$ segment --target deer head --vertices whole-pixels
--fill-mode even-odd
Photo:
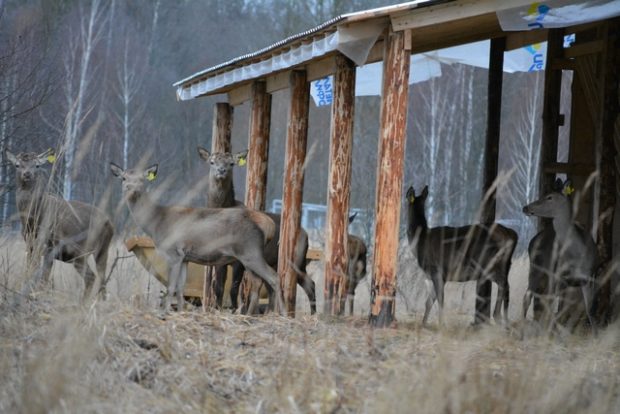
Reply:
[[[406,194],[406,198],[408,203],[412,205],[421,205],[423,206],[425,202],[428,195],[428,186],[425,186],[420,194],[416,196],[413,186],[410,186]]]
[[[32,188],[36,182],[41,172],[40,168],[48,162],[52,163],[56,160],[52,149],[48,149],[48,150],[38,155],[33,152],[23,152],[15,155],[6,149],[5,156],[11,164],[15,167],[17,183],[19,188]]]
[[[564,214],[571,209],[571,201],[569,196],[575,191],[570,180],[563,182],[558,178],[553,185],[553,191],[545,195],[541,198],[523,207],[523,211],[526,215],[547,218],[551,218],[556,217],[560,214]]]
[[[232,176],[232,171],[234,166],[237,165],[241,166],[245,165],[248,151],[243,151],[233,154],[228,152],[218,153],[211,153],[204,148],[199,146],[198,151],[200,157],[210,165],[210,176],[217,180],[225,180]]]
[[[146,184],[147,181],[152,181],[157,177],[158,164],[155,164],[144,170],[140,169],[131,169],[123,170],[121,167],[114,163],[110,163],[111,173],[122,180],[122,188],[124,197],[130,201],[135,201],[141,194],[145,192]]]

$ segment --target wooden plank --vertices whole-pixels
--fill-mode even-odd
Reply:
[[[323,251],[318,249],[308,249],[306,256],[307,259],[313,261],[319,261],[324,259]]]
[[[490,225],[495,221],[496,201],[496,190],[494,186],[498,171],[501,116],[503,73],[504,53],[506,42],[506,38],[497,38],[491,40],[489,59],[488,84],[487,113],[487,124],[485,150],[485,158],[483,192],[485,199],[483,204],[482,223]]]
[[[273,94],[274,92],[285,89],[289,87],[289,82],[291,74],[290,70],[285,71],[281,72],[271,75],[265,77],[266,85],[266,89],[267,93]]]
[[[398,244],[398,232],[400,219],[401,199],[406,137],[406,127],[408,100],[410,53],[404,49],[404,32],[391,32],[387,34],[385,54],[383,62],[383,80],[381,106],[376,189],[374,252],[371,291],[371,306],[369,323],[376,327],[388,327],[394,322],[395,312],[396,279]]]
[[[330,143],[326,224],[325,237],[325,267],[324,310],[325,314],[340,315],[344,312],[348,289],[348,214],[349,208],[353,139],[353,120],[355,97],[355,64],[343,55],[338,55],[336,59],[336,72],[334,76],[333,99],[331,117]]]
[[[315,61],[308,62],[306,66],[307,78],[308,82],[323,78],[330,75],[334,74],[336,70],[336,56],[329,56],[325,58]]]
[[[505,51],[509,51],[517,49],[534,44],[544,42],[547,40],[548,32],[547,28],[540,30],[534,30],[514,32],[509,32],[506,36],[506,46]]]
[[[492,14],[496,16],[496,11],[530,5],[532,0],[513,0],[509,1],[485,0],[459,0],[461,1],[449,2],[433,6],[416,9],[401,13],[395,13],[391,18],[393,30],[398,31],[408,29],[416,29],[432,26],[440,26],[452,23],[457,20],[468,20],[483,15]],[[475,30],[475,26],[472,25],[470,29]]]
[[[570,70],[574,71],[577,70],[577,65],[575,61],[576,60],[563,58],[561,59],[555,59],[551,65],[549,67],[553,70]]]
[[[296,291],[296,282],[297,276],[292,265],[295,261],[295,246],[300,230],[302,201],[303,197],[304,169],[307,141],[309,106],[309,86],[305,71],[292,71],[289,79],[291,91],[286,142],[286,153],[285,157],[282,210],[279,251],[278,271],[284,296],[285,306],[287,314],[294,317],[295,313]]]
[[[552,162],[544,164],[543,169],[544,173],[553,175],[558,174],[564,174],[586,177],[588,176],[596,170],[596,166],[594,164],[586,163],[571,163]]]
[[[228,92],[228,103],[233,106],[236,106],[242,104],[247,101],[251,99],[251,92],[253,83],[247,83],[236,87]]]
[[[564,49],[564,57],[569,58],[573,58],[581,56],[601,53],[603,50],[605,45],[604,40],[597,40],[593,41],[574,44],[570,48]]]
[[[220,152],[231,152],[231,138],[233,111],[233,107],[227,103],[220,102],[215,104],[213,117],[211,149],[213,153]],[[215,274],[215,268],[210,266],[205,266],[204,270],[203,297],[202,303],[203,311],[216,307],[217,303],[215,293],[215,285],[216,281]]]

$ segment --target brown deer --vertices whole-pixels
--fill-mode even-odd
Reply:
[[[406,197],[408,204],[408,226],[407,230],[408,240],[420,266],[432,283],[434,289],[430,292],[426,302],[423,324],[426,325],[433,304],[436,298],[439,304],[439,320],[442,324],[442,315],[445,283],[449,281],[458,282],[477,281],[478,286],[490,279],[498,285],[498,293],[493,316],[495,320],[499,320],[502,302],[504,307],[503,319],[506,323],[509,303],[509,289],[508,276],[511,264],[512,255],[517,244],[518,237],[515,231],[496,223],[489,227],[479,224],[460,227],[442,227],[428,228],[425,213],[425,202],[428,195],[428,186],[417,196],[411,186],[407,192]],[[479,322],[477,317],[474,323]]]
[[[235,193],[233,185],[233,174],[234,166],[243,162],[247,156],[247,151],[232,154],[227,152],[221,153],[210,153],[206,148],[198,147],[199,156],[209,165],[209,182],[207,206],[223,208],[244,206],[240,201],[235,200]],[[309,298],[312,315],[316,312],[315,282],[306,274],[306,256],[309,244],[306,231],[301,229],[296,246],[296,256],[294,267],[297,272],[297,282],[304,290]],[[272,213],[265,213],[273,220],[276,226],[275,236],[265,245],[264,256],[267,263],[273,268],[277,269],[281,215]],[[233,308],[237,309],[237,300],[240,285],[245,268],[235,265],[233,269],[233,280],[230,293]],[[225,279],[225,270],[216,269],[216,284],[215,288],[218,306],[222,305],[224,291],[223,286]],[[262,283],[253,279],[250,305],[246,311],[250,314],[255,313],[260,288]]]
[[[591,314],[592,293],[592,286],[599,264],[599,260],[596,245],[591,235],[580,225],[573,220],[572,203],[568,196],[572,190],[569,180],[564,183],[562,192],[552,192],[533,202],[523,207],[523,212],[527,215],[553,219],[553,228],[556,235],[553,250],[555,256],[553,260],[557,260],[556,269],[553,275],[552,284],[571,287],[579,287],[582,293],[585,310],[592,329],[597,330]]]
[[[528,309],[533,301],[533,317],[535,321],[548,323],[552,312],[553,293],[552,290],[552,281],[557,259],[554,254],[555,233],[552,223],[543,223],[544,228],[532,238],[528,246],[528,253],[530,264],[530,268],[528,278],[528,287],[524,296],[522,311],[524,320],[526,318]],[[562,191],[564,184],[561,179],[557,179],[554,184],[552,190],[558,193]]]
[[[347,298],[348,304],[349,314],[353,316],[354,304],[354,297],[356,288],[360,281],[366,276],[367,268],[367,247],[364,241],[360,238],[352,234],[348,234],[348,268],[347,275],[349,279],[348,284]],[[355,213],[349,217],[349,225],[353,222],[357,214]]]
[[[105,295],[105,283],[108,249],[114,233],[113,225],[107,215],[94,206],[77,201],[69,201],[46,191],[47,182],[42,173],[42,168],[48,161],[53,163],[54,157],[51,149],[40,154],[26,152],[15,155],[7,150],[5,154],[7,159],[15,167],[16,177],[16,202],[22,226],[21,231],[27,246],[29,262],[33,260],[40,265],[35,275],[35,283],[42,281],[48,284],[54,259],[72,264],[85,281],[84,299],[91,294],[98,276],[101,284],[99,292]],[[97,276],[90,268],[86,259],[93,254],[96,264]],[[39,262],[42,254],[43,261]]]
[[[157,250],[167,261],[169,278],[166,297],[164,301],[164,310],[168,311],[172,297],[177,294],[177,309],[181,310],[185,307],[183,294],[187,275],[187,261],[204,265],[219,266],[230,264],[237,260],[263,280],[267,285],[278,311],[282,312],[284,308],[277,273],[266,264],[263,255],[264,244],[275,234],[275,224],[268,216],[260,212],[244,208],[194,208],[178,206],[163,206],[153,201],[146,189],[146,181],[155,179],[158,167],[156,164],[146,169],[132,169],[124,170],[112,162],[110,166],[113,174],[122,180],[123,195],[132,216],[137,223],[153,240]]]

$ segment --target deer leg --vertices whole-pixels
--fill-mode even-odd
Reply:
[[[581,286],[581,290],[583,297],[584,305],[586,314],[592,330],[596,336],[597,331],[594,319],[593,318],[591,310],[591,300],[592,290],[588,283]]]
[[[434,285],[430,280],[426,279],[425,284],[427,288],[427,297],[425,307],[425,311],[423,319],[423,326],[427,325],[428,318],[431,310],[436,298],[436,291]]]
[[[493,319],[498,323],[501,316],[501,311],[504,295],[504,291],[505,287],[501,283],[497,283],[497,295],[494,309],[493,314]]]
[[[238,258],[244,266],[262,279],[267,285],[270,291],[275,297],[275,307],[276,311],[283,315],[285,311],[283,298],[279,283],[279,278],[277,273],[270,267],[266,263],[262,255],[262,251],[257,250]]]
[[[245,270],[243,266],[240,262],[237,261],[233,263],[233,271],[232,282],[230,292],[231,301],[232,309],[235,310],[238,308],[238,299],[239,291],[243,277],[243,275]]]
[[[99,294],[102,298],[106,299],[106,290],[107,278],[106,271],[107,267],[108,251],[108,245],[102,248],[96,256],[95,259],[98,276],[101,282],[99,290]]]
[[[186,282],[187,276],[188,261],[183,261],[179,266],[179,276],[176,287],[177,303],[177,311],[184,311],[184,290]]]
[[[297,273],[297,282],[303,289],[309,298],[311,310],[311,314],[316,314],[316,303],[315,288],[315,284],[313,280],[305,273]]]
[[[220,310],[223,306],[224,287],[225,285],[227,274],[227,266],[217,266],[214,271],[215,271],[215,280],[214,289],[216,297],[216,305]]]
[[[526,319],[528,310],[530,305],[532,301],[533,293],[529,288],[525,293],[523,300],[522,311],[523,319],[525,320]]]
[[[176,257],[173,261],[169,261],[168,270],[168,284],[167,289],[166,296],[164,300],[164,312],[168,312],[170,310],[171,300],[175,293],[175,290],[178,284],[180,269],[180,265],[182,265],[182,259],[176,259]]]
[[[96,277],[95,273],[89,267],[85,258],[80,258],[73,261],[73,265],[76,270],[84,279],[85,285],[83,296],[84,301],[91,297],[92,297],[94,285],[95,285]]]

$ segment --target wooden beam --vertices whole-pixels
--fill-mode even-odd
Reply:
[[[602,52],[605,46],[604,40],[597,40],[588,42],[575,44],[568,48],[564,50],[564,57],[569,58],[573,58],[586,55],[598,54]]]
[[[548,33],[548,39],[545,76],[544,91],[542,140],[540,161],[541,165],[541,171],[544,171],[544,166],[557,162],[558,138],[559,117],[560,113],[561,81],[562,71],[553,69],[554,60],[563,58],[563,41],[564,33],[563,29],[550,29]],[[545,194],[551,191],[555,178],[553,174],[540,174],[539,194]]]
[[[231,134],[232,128],[233,108],[227,103],[220,102],[215,104],[214,108],[212,128],[211,147],[212,153],[219,152],[231,152]],[[216,280],[215,275],[215,268],[210,266],[205,266],[203,289],[203,298],[202,303],[203,311],[216,307],[215,284]]]
[[[309,109],[309,86],[305,71],[292,71],[289,80],[291,94],[288,121],[284,174],[282,214],[279,250],[278,271],[284,296],[286,310],[289,316],[295,316],[296,288],[296,282],[297,276],[293,266],[295,255],[295,248],[300,230],[302,198],[303,200],[304,166],[306,152]]]
[[[591,174],[596,170],[596,166],[594,164],[578,163],[549,162],[549,163],[544,164],[543,169],[544,174],[565,174],[579,176],[583,177],[587,177]]]
[[[408,29],[417,29],[430,26],[439,26],[449,24],[459,20],[468,20],[478,16],[492,14],[496,16],[496,12],[502,10],[531,5],[531,0],[515,0],[498,2],[497,0],[461,0],[459,1],[442,3],[438,5],[416,9],[401,13],[396,13],[392,18],[392,27],[397,31]]]
[[[394,321],[395,311],[396,278],[400,215],[406,135],[406,126],[408,102],[408,82],[410,62],[410,53],[405,49],[404,32],[389,32],[386,37],[386,47],[383,62],[383,80],[381,106],[376,189],[374,252],[371,291],[370,324],[377,327],[387,327]]]
[[[505,51],[509,51],[517,49],[534,44],[544,42],[547,40],[548,33],[548,29],[542,29],[538,30],[534,30],[514,32],[509,32],[506,36],[506,46]]]
[[[252,98],[251,94],[253,83],[251,82],[249,83],[243,84],[236,87],[228,92],[228,103],[233,106],[236,106],[244,103]]]
[[[487,123],[485,153],[485,162],[483,191],[486,202],[483,205],[482,223],[490,225],[495,221],[496,203],[496,191],[494,185],[498,172],[501,115],[502,95],[504,53],[506,42],[506,38],[497,38],[491,40],[489,59],[488,84],[487,113]]]
[[[333,98],[331,117],[329,165],[327,200],[327,210],[325,240],[325,265],[324,312],[328,314],[340,315],[344,312],[348,289],[348,217],[350,194],[353,136],[353,121],[355,96],[355,64],[343,55],[338,55],[336,59],[336,72],[334,78]]]

